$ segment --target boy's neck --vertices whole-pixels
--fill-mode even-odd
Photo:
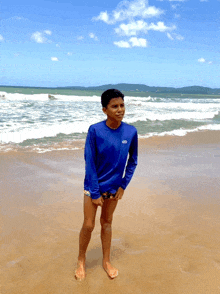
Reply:
[[[106,120],[106,124],[109,128],[113,129],[117,129],[121,124],[121,121],[118,122],[112,121],[108,119]]]

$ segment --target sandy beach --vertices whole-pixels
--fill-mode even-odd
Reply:
[[[69,294],[102,293],[195,294],[220,294],[220,180],[220,131],[201,131],[181,137],[174,136],[154,137],[146,139],[139,139],[139,163],[134,176],[115,212],[113,224],[112,257],[112,264],[119,269],[119,276],[114,280],[110,280],[102,268],[102,255],[100,237],[99,209],[97,214],[96,225],[87,253],[87,275],[85,280],[81,282],[75,280],[74,275],[78,252],[78,238],[83,219],[83,191],[84,165],[83,150],[63,151],[54,151],[40,154],[32,152],[14,152],[0,153],[0,192],[1,208],[0,217],[1,223],[0,294],[55,294],[62,293]]]

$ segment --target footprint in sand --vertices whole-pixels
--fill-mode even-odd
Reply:
[[[182,262],[179,266],[180,270],[182,273],[186,273],[190,274],[192,273],[196,273],[196,266],[192,263],[189,261],[186,261]]]

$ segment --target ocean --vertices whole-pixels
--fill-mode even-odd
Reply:
[[[71,150],[83,148],[87,132],[90,125],[106,119],[106,117],[102,110],[99,96],[82,96],[60,95],[38,94],[28,94],[0,92],[0,151],[6,152],[16,150],[42,153],[57,150]],[[123,121],[129,124],[133,125],[137,128],[139,137],[163,136],[167,135],[176,136],[183,136],[190,132],[196,132],[202,130],[220,130],[220,98],[213,98],[197,95],[196,98],[186,97],[131,97],[125,96],[126,113]]]

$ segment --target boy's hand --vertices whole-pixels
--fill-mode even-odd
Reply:
[[[101,206],[102,208],[104,200],[102,196],[97,199],[92,199],[92,203],[93,203],[98,206]]]
[[[119,188],[116,193],[115,200],[117,200],[122,199],[124,193],[124,189],[120,187]]]

